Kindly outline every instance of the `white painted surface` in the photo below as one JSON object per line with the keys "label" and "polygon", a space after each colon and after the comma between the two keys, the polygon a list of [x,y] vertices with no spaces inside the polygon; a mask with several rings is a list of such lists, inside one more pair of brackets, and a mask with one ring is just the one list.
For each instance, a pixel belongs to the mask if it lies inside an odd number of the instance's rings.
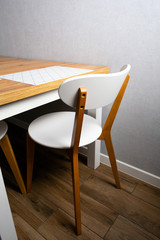
{"label": "white painted surface", "polygon": [[7,132],[8,128],[7,124],[3,121],[0,121],[0,140],[4,137]]}
{"label": "white painted surface", "polygon": [[[73,130],[75,118],[75,112],[55,112],[57,113],[52,113],[44,115],[36,119],[29,125],[28,132],[31,138],[36,142],[44,146],[48,147],[61,149],[70,148],[72,147],[72,140]],[[80,147],[88,144],[96,140],[100,135],[102,130],[101,126],[96,119],[92,117],[85,114],[83,120],[83,122],[81,134],[80,141],[79,145]]]}
{"label": "white painted surface", "polygon": [[27,71],[19,72],[0,76],[1,79],[6,79],[15,81],[28,84],[34,85],[38,85],[65,78],[71,77],[77,75],[82,74],[93,71],[93,70],[77,68],[68,67],[56,66],[52,66],[54,67],[49,67],[43,68]]}
{"label": "white painted surface", "polygon": [[[96,141],[90,144],[89,144],[87,148],[88,148],[87,155],[88,153],[87,157],[88,155],[87,163],[88,167],[95,169],[100,165],[100,155],[101,145],[101,141],[97,140]],[[100,109],[92,109],[88,110],[88,114],[93,117],[98,121],[101,126],[102,124],[102,108],[98,108]],[[81,149],[80,150],[81,152]]]}
{"label": "white painted surface", "polygon": [[[130,165],[118,160],[116,160],[117,164],[118,170],[136,178],[137,179],[138,179],[154,186],[158,188],[160,188],[160,177],[150,173],[142,170],[131,165]],[[101,153],[100,155],[100,159],[101,163],[106,164],[107,166],[111,166],[110,165],[109,157],[108,156]]]}
{"label": "white painted surface", "polygon": [[4,184],[2,176],[1,169],[0,170],[0,239],[3,240],[18,240],[15,229],[11,212],[8,200],[7,195]]}
{"label": "white painted surface", "polygon": [[11,103],[0,106],[0,120],[2,120],[16,115],[20,113],[22,113],[31,109],[38,107],[56,100],[59,99],[58,90],[53,90],[51,91],[50,91],[30,97]]}
{"label": "white painted surface", "polygon": [[86,75],[70,78],[64,81],[60,86],[58,91],[61,99],[63,102],[72,107],[76,107],[77,101],[77,93],[80,87],[85,87],[87,91],[87,96],[86,100],[85,109],[96,109],[108,105],[114,101],[126,77],[130,70],[131,66],[130,65],[126,65],[121,69],[124,69],[120,71],[115,73],[103,74],[92,74]]}

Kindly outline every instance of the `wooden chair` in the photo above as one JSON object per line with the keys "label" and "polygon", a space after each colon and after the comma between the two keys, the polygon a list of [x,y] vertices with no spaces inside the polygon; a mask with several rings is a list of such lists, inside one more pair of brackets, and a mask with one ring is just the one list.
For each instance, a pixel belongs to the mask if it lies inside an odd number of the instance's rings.
{"label": "wooden chair", "polygon": [[10,142],[7,133],[8,127],[6,122],[2,121],[0,121],[0,145],[4,153],[12,171],[17,182],[22,193],[25,194],[26,194],[26,189],[20,172],[15,156]]}
{"label": "wooden chair", "polygon": [[[35,142],[47,147],[70,149],[72,158],[73,191],[74,195],[75,221],[77,234],[81,234],[81,222],[80,199],[79,180],[78,157],[78,148],[85,145],[89,144],[97,139],[104,140],[107,148],[117,188],[120,188],[120,184],[114,151],[111,138],[111,128],[120,104],[128,82],[129,78],[130,65],[125,65],[118,73],[87,75],[71,78],[64,81],[59,88],[59,95],[62,101],[77,110],[74,112],[57,112],[44,115],[38,118],[31,123],[28,130],[27,153],[27,191],[30,192],[31,190],[32,177],[34,158],[34,150]],[[105,106],[113,102],[114,102],[103,129],[97,121],[96,119],[84,113],[84,109],[93,109]]]}

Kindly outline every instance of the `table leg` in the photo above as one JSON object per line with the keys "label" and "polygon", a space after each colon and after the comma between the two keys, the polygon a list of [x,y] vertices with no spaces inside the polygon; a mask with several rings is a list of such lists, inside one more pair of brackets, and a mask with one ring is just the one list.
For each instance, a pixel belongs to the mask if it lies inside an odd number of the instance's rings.
{"label": "table leg", "polygon": [[[98,140],[88,145],[88,154],[87,163],[88,167],[95,169],[100,165],[100,155],[101,145],[101,141],[98,141]],[[98,108],[100,109],[90,110],[88,110],[88,114],[93,117],[97,119],[101,125],[102,119],[102,108]]]}
{"label": "table leg", "polygon": [[18,240],[15,228],[11,211],[5,187],[2,175],[1,168],[0,169],[0,239],[5,240]]}

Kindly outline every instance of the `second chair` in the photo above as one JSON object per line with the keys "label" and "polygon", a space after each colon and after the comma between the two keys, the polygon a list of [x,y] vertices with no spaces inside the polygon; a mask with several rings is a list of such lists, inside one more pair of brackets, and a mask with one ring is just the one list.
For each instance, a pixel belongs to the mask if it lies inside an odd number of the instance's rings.
{"label": "second chair", "polygon": [[4,121],[0,121],[0,145],[5,155],[11,169],[18,184],[20,189],[23,194],[26,194],[26,190],[21,173],[13,151],[9,138],[7,134],[8,126],[6,122]]}

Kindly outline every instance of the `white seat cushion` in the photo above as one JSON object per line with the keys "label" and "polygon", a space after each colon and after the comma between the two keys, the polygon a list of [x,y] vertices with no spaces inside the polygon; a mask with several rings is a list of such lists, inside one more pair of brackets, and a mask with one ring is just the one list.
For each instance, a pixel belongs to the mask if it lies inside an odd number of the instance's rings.
{"label": "white seat cushion", "polygon": [[7,126],[6,122],[2,121],[0,121],[0,140],[4,137],[7,132],[8,128],[8,124]]}
{"label": "white seat cushion", "polygon": [[[44,146],[50,147],[53,148],[69,148],[71,147],[71,143],[73,128],[74,124],[75,114],[74,112],[55,112],[57,113],[52,113],[44,115],[36,119],[31,123],[29,127],[28,132],[31,138],[36,142]],[[97,121],[97,120],[92,117],[85,114],[84,116],[81,137],[79,146],[83,146],[95,141],[100,135],[102,131],[102,129],[100,125]]]}

